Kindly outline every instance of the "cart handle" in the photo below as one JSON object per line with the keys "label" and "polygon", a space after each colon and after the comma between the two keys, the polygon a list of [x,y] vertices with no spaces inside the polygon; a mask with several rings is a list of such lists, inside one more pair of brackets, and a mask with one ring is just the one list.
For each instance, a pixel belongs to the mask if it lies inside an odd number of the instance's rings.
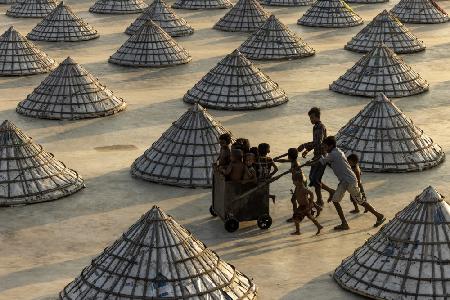
{"label": "cart handle", "polygon": [[[233,202],[238,201],[244,198],[258,190],[267,185],[278,180],[282,177],[290,173],[291,173],[291,169],[288,170],[276,176],[271,178],[268,180],[264,182],[263,182],[254,188],[244,193],[230,202]],[[311,161],[308,161],[303,164],[298,167],[301,168],[308,165]]]}

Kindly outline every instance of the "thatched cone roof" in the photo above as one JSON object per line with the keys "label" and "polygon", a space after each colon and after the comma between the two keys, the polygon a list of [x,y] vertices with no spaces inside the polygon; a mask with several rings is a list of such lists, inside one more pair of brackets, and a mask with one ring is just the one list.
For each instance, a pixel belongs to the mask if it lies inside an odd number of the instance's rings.
{"label": "thatched cone roof", "polygon": [[56,62],[31,42],[29,41],[11,26],[7,31],[0,36],[0,76],[18,76],[39,74],[48,72],[52,70],[56,67]]}
{"label": "thatched cone roof", "polygon": [[405,208],[401,211],[375,235],[355,251],[353,255],[345,259],[336,270],[333,277],[341,287],[352,292],[374,299],[387,299],[391,300],[406,299],[426,300],[431,299],[448,299],[449,289],[450,233],[450,206],[436,190],[430,186],[419,195]]}
{"label": "thatched cone roof", "polygon": [[186,20],[179,16],[162,0],[154,0],[154,2],[126,29],[125,33],[132,35],[136,33],[147,21],[151,19],[172,37],[185,36],[190,35],[194,33],[194,29],[188,24]]}
{"label": "thatched cone roof", "polygon": [[352,8],[342,0],[317,0],[305,13],[297,22],[297,24],[302,25],[316,27],[329,27],[333,28],[350,27],[360,25],[363,23],[362,18],[354,12]]}
{"label": "thatched cone roof", "polygon": [[363,56],[356,64],[337,80],[330,85],[330,89],[343,94],[370,97],[375,97],[380,91],[389,97],[404,97],[422,93],[428,90],[429,84],[417,73],[390,49],[383,44],[378,44],[371,51]]}
{"label": "thatched cone roof", "polygon": [[341,129],[336,136],[338,145],[346,154],[357,154],[359,158],[361,168],[366,171],[379,172],[399,172],[420,171],[436,166],[444,161],[445,155],[440,146],[434,143],[432,139],[425,134],[393,103],[383,94],[381,93],[343,127]]}
{"label": "thatched cone roof", "polygon": [[403,22],[406,23],[442,23],[450,21],[448,15],[434,0],[400,0],[400,2],[392,8],[391,13],[393,14]]}
{"label": "thatched cone roof", "polygon": [[27,36],[28,39],[33,40],[56,42],[70,42],[91,40],[99,37],[99,36],[96,30],[73,12],[69,6],[64,4],[64,2],[60,2],[60,4],[38,24],[37,24]]}
{"label": "thatched cone roof", "polygon": [[261,4],[269,6],[305,6],[313,4],[316,1],[314,0],[260,0]]}
{"label": "thatched cone roof", "polygon": [[6,15],[13,17],[36,18],[40,18],[44,17],[56,8],[57,4],[56,0],[27,0],[25,1],[21,0],[17,1],[7,10]]}
{"label": "thatched cone roof", "polygon": [[202,107],[197,103],[178,119],[150,148],[146,150],[144,154],[135,160],[131,167],[131,172],[133,176],[153,182],[183,187],[212,187],[212,164],[217,160],[220,150],[218,139],[221,134],[229,132]]}
{"label": "thatched cone roof", "polygon": [[124,233],[121,237],[108,247],[87,266],[76,279],[66,286],[60,294],[60,300],[91,299],[122,299],[139,300],[190,299],[225,299],[248,300],[256,299],[257,290],[255,285],[252,281],[233,266],[220,259],[216,253],[209,249],[186,229],[155,205]]}
{"label": "thatched cone roof", "polygon": [[212,69],[192,88],[185,95],[183,100],[188,103],[199,103],[208,108],[227,110],[247,110],[267,108],[280,105],[287,102],[288,99],[284,91],[273,81],[259,69],[255,66],[237,50],[225,57]]}
{"label": "thatched cone roof", "polygon": [[188,9],[192,10],[203,9],[222,9],[229,8],[233,6],[231,2],[228,0],[176,0],[174,4],[171,7],[175,9]]}
{"label": "thatched cone roof", "polygon": [[55,159],[53,154],[44,151],[41,145],[35,143],[11,122],[6,120],[0,126],[0,163],[0,196],[0,206],[9,206],[23,204],[29,204],[55,200],[72,194],[78,191],[84,187],[83,179],[75,171],[68,168],[61,162]]}
{"label": "thatched cone roof", "polygon": [[88,118],[101,117],[117,113],[125,109],[127,104],[121,98],[117,97],[108,89],[103,85],[92,75],[72,59],[68,57],[23,101],[18,104],[17,112],[26,116],[47,119],[70,120]]}
{"label": "thatched cone roof", "polygon": [[373,4],[389,2],[389,0],[346,0],[344,1],[348,3],[363,4]]}
{"label": "thatched cone roof", "polygon": [[16,2],[16,0],[0,0],[0,4],[11,4]]}
{"label": "thatched cone roof", "polygon": [[148,5],[142,0],[97,0],[94,5],[89,8],[89,12],[93,13],[104,14],[130,14],[139,13],[143,11]]}
{"label": "thatched cone roof", "polygon": [[139,29],[137,33],[132,36],[110,57],[109,62],[119,65],[141,67],[161,67],[188,63],[191,59],[189,53],[182,47],[168,34],[155,23],[151,20],[149,20]]}
{"label": "thatched cone roof", "polygon": [[368,52],[373,49],[374,46],[382,42],[396,53],[412,53],[425,50],[425,46],[422,41],[418,40],[416,36],[393,15],[386,10],[384,10],[379,14],[365,27],[355,36],[350,40],[344,48],[348,50],[358,52]]}
{"label": "thatched cone roof", "polygon": [[214,25],[214,29],[225,31],[240,32],[251,32],[255,31],[261,27],[268,19],[269,15],[259,3],[257,0],[238,0],[234,7],[230,10]]}
{"label": "thatched cone roof", "polygon": [[239,51],[249,59],[260,60],[293,59],[311,56],[315,54],[315,50],[312,48],[295,33],[282,23],[273,15],[271,15],[261,28],[255,32],[239,47]]}

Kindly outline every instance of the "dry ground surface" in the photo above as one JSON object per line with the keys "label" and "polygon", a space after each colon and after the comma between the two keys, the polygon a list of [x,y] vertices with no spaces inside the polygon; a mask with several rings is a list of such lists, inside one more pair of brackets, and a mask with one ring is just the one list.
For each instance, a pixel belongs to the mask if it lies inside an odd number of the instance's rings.
{"label": "dry ground surface", "polygon": [[[72,196],[58,201],[28,206],[0,209],[0,300],[51,299],[68,283],[101,251],[156,203],[226,260],[254,279],[259,287],[260,299],[361,299],[340,289],[330,276],[337,265],[376,231],[372,229],[374,219],[367,215],[350,216],[351,231],[334,233],[331,228],[339,222],[332,206],[327,206],[320,220],[326,227],[320,236],[314,237],[314,225],[307,221],[302,225],[303,235],[299,237],[289,236],[294,227],[283,222],[289,215],[289,179],[285,178],[272,185],[272,189],[279,201],[270,207],[274,223],[269,231],[261,231],[251,222],[242,225],[242,229],[232,235],[226,232],[221,221],[210,217],[208,210],[211,200],[210,190],[184,189],[154,184],[130,178],[129,170],[131,163],[149,147],[188,107],[181,99],[185,92],[223,57],[241,44],[247,38],[246,34],[220,32],[212,29],[213,25],[227,10],[201,11],[177,10],[196,30],[195,35],[177,39],[192,55],[193,61],[187,65],[162,69],[132,69],[108,64],[107,59],[128,37],[122,32],[137,15],[110,16],[89,14],[87,9],[94,1],[71,1],[73,9],[95,27],[102,36],[97,40],[79,43],[36,43],[52,57],[60,62],[69,55],[83,65],[129,104],[127,111],[111,117],[72,122],[63,122],[25,118],[15,113],[15,106],[42,81],[46,75],[16,78],[0,78],[0,120],[10,119],[58,158],[84,176],[88,188]],[[335,132],[368,103],[369,99],[339,95],[328,90],[328,85],[356,62],[362,55],[343,50],[344,44],[363,27],[336,29],[309,28],[296,25],[297,20],[308,8],[268,8],[316,49],[317,55],[307,59],[256,64],[286,91],[290,99],[288,104],[265,110],[246,112],[209,111],[237,136],[248,137],[253,143],[270,142],[273,155],[284,153],[287,148],[311,139],[311,128],[306,113],[311,106],[318,105],[323,109],[323,118],[331,134]],[[402,56],[430,83],[430,92],[394,101],[421,128],[446,150],[450,149],[449,125],[450,39],[450,24],[434,25],[410,25],[415,34],[427,44],[426,52]],[[363,178],[370,201],[391,218],[428,185],[436,186],[441,193],[450,195],[450,168],[447,162],[441,166],[421,173],[401,174],[364,174]],[[4,14],[8,6],[0,6],[0,32],[13,25],[26,35],[38,20],[8,18]],[[385,4],[352,5],[367,23],[384,8],[390,9],[397,1]],[[328,170],[324,181],[336,185],[336,180]],[[450,2],[439,2],[444,8],[450,10]],[[344,201],[345,212],[350,210],[350,202]]]}

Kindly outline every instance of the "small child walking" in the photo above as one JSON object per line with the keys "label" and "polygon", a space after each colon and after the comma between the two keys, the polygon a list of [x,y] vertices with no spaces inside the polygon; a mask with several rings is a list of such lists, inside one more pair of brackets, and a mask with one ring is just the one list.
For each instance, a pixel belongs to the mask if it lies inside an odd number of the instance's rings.
{"label": "small child walking", "polygon": [[293,170],[293,174],[292,177],[295,188],[294,196],[296,203],[297,208],[295,210],[292,218],[295,224],[296,231],[290,234],[295,235],[300,235],[300,224],[305,217],[309,219],[316,225],[317,229],[316,235],[320,234],[320,232],[323,226],[319,224],[317,220],[313,217],[311,212],[314,206],[314,194],[306,187],[304,183],[302,174]]}
{"label": "small child walking", "polygon": [[[363,199],[366,200],[366,197],[364,189],[361,180],[361,170],[359,164],[359,157],[355,154],[350,154],[347,158],[347,160],[349,164],[357,179],[358,185],[362,195]],[[350,199],[354,207],[354,209],[350,211],[350,213],[355,214],[359,213],[360,212],[358,204],[355,198],[351,195],[350,194]],[[365,209],[364,213],[367,213],[368,211],[369,210]]]}

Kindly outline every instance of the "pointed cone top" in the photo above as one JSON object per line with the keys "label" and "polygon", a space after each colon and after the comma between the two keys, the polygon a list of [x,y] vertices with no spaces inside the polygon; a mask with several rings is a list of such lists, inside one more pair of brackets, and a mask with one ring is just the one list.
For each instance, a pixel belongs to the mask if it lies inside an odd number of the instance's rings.
{"label": "pointed cone top", "polygon": [[150,19],[145,22],[145,24],[133,35],[110,57],[109,62],[115,64],[127,66],[148,67],[160,67],[174,65],[185,64],[192,60],[190,54],[181,46],[176,41],[151,19]]}
{"label": "pointed cone top", "polygon": [[262,5],[271,6],[287,7],[290,6],[290,7],[295,6],[305,6],[313,4],[316,1],[314,0],[262,0],[260,1]]}
{"label": "pointed cone top", "polygon": [[102,117],[118,113],[126,108],[126,104],[121,98],[117,97],[96,78],[70,57],[67,57],[34,91],[23,101],[18,104],[16,111],[21,114],[31,117],[47,119],[70,120],[89,118]]}
{"label": "pointed cone top", "polygon": [[220,146],[218,142],[219,136],[224,133],[230,133],[200,105],[197,104],[190,108],[177,120],[162,135],[143,155],[136,159],[131,168],[131,173],[135,176],[150,181],[159,183],[184,187],[210,187],[212,184],[212,164],[216,161],[220,151]]}
{"label": "pointed cone top", "polygon": [[370,52],[366,54],[351,68],[337,80],[330,85],[331,90],[344,94],[371,97],[375,97],[377,93],[382,92],[389,97],[404,97],[422,93],[428,90],[429,86],[428,82],[425,80],[390,49],[382,43],[374,46]]}
{"label": "pointed cone top", "polygon": [[316,27],[325,27],[336,28],[357,26],[363,24],[363,19],[353,11],[353,9],[343,0],[317,0],[296,23],[300,25]]}
{"label": "pointed cone top", "polygon": [[259,29],[268,19],[269,15],[259,3],[257,0],[239,0],[233,8],[229,11],[214,25],[214,29],[225,31],[240,32],[253,32]]}
{"label": "pointed cone top", "polygon": [[316,51],[312,48],[295,33],[277,19],[275,15],[271,15],[268,20],[239,47],[240,50],[247,58],[255,60],[269,60],[290,59],[294,59],[312,56]]}
{"label": "pointed cone top", "polygon": [[30,40],[34,40],[54,42],[72,42],[92,40],[99,36],[96,30],[73,12],[70,7],[61,2],[58,6],[39,23],[32,30],[27,36]]}
{"label": "pointed cone top", "polygon": [[385,10],[379,14],[366,26],[346,44],[345,49],[352,51],[365,53],[370,51],[377,43],[382,42],[386,43],[386,45],[397,53],[413,53],[425,50],[425,47],[422,41],[418,40],[416,36],[393,15],[386,10]]}
{"label": "pointed cone top", "polygon": [[53,155],[45,151],[42,146],[35,143],[20,129],[11,122],[6,119],[0,127],[0,161],[7,161],[8,163],[2,165],[2,176],[0,176],[0,206],[10,206],[22,204],[27,204],[55,200],[67,196],[76,192],[84,187],[83,180],[76,172],[68,168],[62,163],[56,160]]}
{"label": "pointed cone top", "polygon": [[26,1],[17,1],[7,10],[6,15],[14,17],[36,18],[40,18],[44,17],[57,7],[57,3],[56,0],[28,0]]}
{"label": "pointed cone top", "polygon": [[393,14],[403,22],[406,23],[441,23],[448,22],[449,18],[447,13],[433,0],[401,0],[391,9],[391,13]]}
{"label": "pointed cone top", "polygon": [[[97,257],[93,259],[92,263],[82,271],[81,275],[65,287],[60,294],[60,300],[79,299],[109,299],[119,296],[124,299],[239,299],[252,300],[256,299],[256,287],[252,281],[234,267],[225,262],[186,229],[157,207],[153,207],[134,224],[117,240]],[[124,283],[117,285],[117,279]]]}
{"label": "pointed cone top", "polygon": [[183,100],[189,104],[199,103],[208,108],[227,110],[247,110],[267,108],[283,104],[288,101],[286,94],[279,86],[260,70],[256,67],[237,49],[226,56],[213,68],[191,89],[185,95]]}
{"label": "pointed cone top", "polygon": [[381,172],[403,172],[420,171],[436,166],[444,161],[445,155],[440,146],[434,143],[432,139],[425,134],[420,128],[416,127],[410,119],[393,103],[383,94],[380,93],[343,127],[341,128],[336,136],[337,144],[347,155],[352,154],[358,155],[361,168],[366,171]]}
{"label": "pointed cone top", "polygon": [[186,20],[176,15],[176,13],[170,8],[167,5],[164,1],[160,0],[155,1],[126,29],[125,33],[132,35],[136,33],[145,23],[147,20],[151,19],[161,27],[166,32],[172,37],[181,36],[185,36],[190,35],[194,33],[194,29],[186,22]]}
{"label": "pointed cone top", "polygon": [[353,253],[350,257],[346,258],[336,270],[333,276],[337,283],[345,289],[372,299],[401,299],[407,297],[413,299],[448,299],[448,267],[447,263],[450,259],[449,243],[450,229],[450,207],[433,187],[429,187],[405,208],[396,214],[394,218]]}
{"label": "pointed cone top", "polygon": [[416,201],[424,203],[436,203],[440,202],[444,200],[444,198],[434,187],[430,186],[429,185],[418,197],[417,195]]}
{"label": "pointed cone top", "polygon": [[229,8],[233,6],[231,2],[228,0],[176,0],[174,4],[173,3],[172,8],[179,9],[188,9],[192,10],[203,9],[222,9]]}

